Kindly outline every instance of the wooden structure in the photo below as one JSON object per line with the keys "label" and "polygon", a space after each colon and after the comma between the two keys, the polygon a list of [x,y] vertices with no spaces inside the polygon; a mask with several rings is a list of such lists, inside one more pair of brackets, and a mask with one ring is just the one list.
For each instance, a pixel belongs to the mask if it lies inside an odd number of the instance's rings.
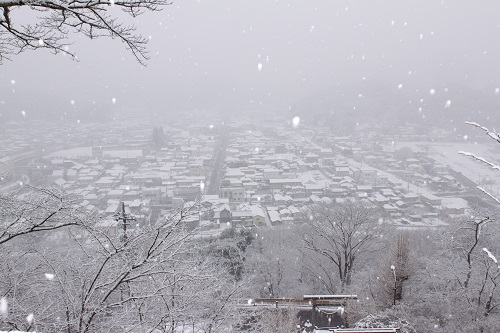
{"label": "wooden structure", "polygon": [[357,300],[357,295],[305,295],[301,298],[261,298],[249,300],[244,307],[259,308],[265,307],[270,308],[276,308],[285,307],[297,309],[300,322],[304,322],[308,319],[315,327],[341,327],[345,325],[345,311],[348,300]]}

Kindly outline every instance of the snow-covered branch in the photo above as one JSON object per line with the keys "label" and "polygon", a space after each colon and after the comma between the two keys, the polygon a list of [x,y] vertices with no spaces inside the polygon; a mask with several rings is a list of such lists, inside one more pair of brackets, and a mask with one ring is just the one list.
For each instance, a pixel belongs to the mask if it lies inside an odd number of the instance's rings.
{"label": "snow-covered branch", "polygon": [[500,204],[500,198],[498,198],[485,189],[479,186],[476,188],[478,189],[487,195],[495,201]]}
{"label": "snow-covered branch", "polygon": [[72,226],[79,226],[84,227],[87,225],[86,216],[79,209],[74,207],[74,202],[63,193],[53,189],[32,188],[32,192],[21,196],[13,193],[0,195],[0,245],[4,244],[14,239],[27,234],[50,231]]}
{"label": "snow-covered branch", "polygon": [[476,155],[472,153],[463,151],[459,151],[458,153],[463,155],[471,157],[476,160],[481,162],[489,166],[493,169],[498,170],[500,170],[500,165],[495,164],[489,161],[482,157]]}
{"label": "snow-covered branch", "polygon": [[487,128],[479,124],[474,122],[470,122],[466,121],[466,124],[468,124],[479,128],[486,132],[488,135],[490,137],[499,143],[500,143],[500,133],[498,133],[495,131],[491,131]]}
{"label": "snow-covered branch", "polygon": [[[76,59],[76,55],[69,50],[70,42],[69,37],[72,32],[81,33],[92,39],[105,36],[120,39],[133,54],[139,63],[144,65],[148,57],[146,47],[148,39],[136,33],[136,27],[122,23],[108,13],[111,7],[119,8],[132,17],[136,17],[146,11],[160,11],[162,7],[172,4],[167,0],[107,0],[101,1],[67,0],[0,0],[0,64],[3,59],[9,59],[13,55],[18,54],[28,49],[48,49],[54,52],[67,54]],[[33,11],[46,13],[45,16],[38,17],[34,23],[18,25],[11,11],[19,6]]]}
{"label": "snow-covered branch", "polygon": [[[478,156],[471,152],[459,151],[458,153],[472,158],[475,160],[480,162],[486,165],[495,170],[500,171],[500,165],[490,161],[482,157]],[[488,136],[493,139],[498,143],[500,143],[500,134],[495,131],[491,131],[487,128],[475,122],[467,122],[466,123],[472,126],[479,128],[487,133]],[[478,186],[477,188],[498,203],[500,203],[500,199],[482,187]]]}

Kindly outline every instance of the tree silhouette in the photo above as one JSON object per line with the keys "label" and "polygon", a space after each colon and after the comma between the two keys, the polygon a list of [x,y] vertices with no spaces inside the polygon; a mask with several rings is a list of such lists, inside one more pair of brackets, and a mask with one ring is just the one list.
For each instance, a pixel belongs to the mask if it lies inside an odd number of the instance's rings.
{"label": "tree silhouette", "polygon": [[[128,15],[134,18],[147,11],[159,11],[165,6],[172,3],[167,0],[103,0],[95,1],[73,0],[39,0],[35,1],[13,0],[0,0],[0,58],[0,62],[26,50],[48,49],[56,53],[65,53],[76,59],[75,54],[69,50],[70,43],[69,39],[70,33],[82,33],[91,39],[102,37],[109,37],[121,40],[132,53],[139,63],[144,64],[148,57],[146,47],[148,39],[136,33],[135,26],[126,24],[119,21],[115,13],[110,14],[110,9],[114,7],[120,9]],[[20,23],[15,16],[16,12],[25,16],[36,15],[38,17],[31,17],[31,22],[26,24]]]}

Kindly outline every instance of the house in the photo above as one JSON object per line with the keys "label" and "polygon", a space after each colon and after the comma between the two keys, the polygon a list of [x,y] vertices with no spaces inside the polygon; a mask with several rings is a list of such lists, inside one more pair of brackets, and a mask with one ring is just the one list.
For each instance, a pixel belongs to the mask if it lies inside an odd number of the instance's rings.
{"label": "house", "polygon": [[279,179],[281,176],[282,171],[278,169],[274,169],[268,168],[262,171],[264,179]]}
{"label": "house", "polygon": [[205,172],[204,168],[202,164],[193,163],[188,165],[188,172],[190,176],[205,176]]}
{"label": "house", "polygon": [[466,210],[468,207],[467,201],[461,198],[442,198],[441,201],[441,209],[443,213],[450,215],[461,215],[465,214]]}
{"label": "house", "polygon": [[345,166],[337,166],[335,169],[335,174],[338,178],[339,177],[349,176],[350,172],[350,171],[349,167]]}
{"label": "house", "polygon": [[302,180],[300,179],[269,179],[269,184],[272,190],[273,189],[283,189],[287,186],[302,186]]}
{"label": "house", "polygon": [[362,167],[360,170],[360,177],[361,179],[365,184],[372,185],[376,184],[377,180],[377,170],[372,168],[366,167]]}
{"label": "house", "polygon": [[373,197],[373,202],[382,205],[387,204],[389,203],[389,199],[384,196],[380,194],[376,193]]}
{"label": "house", "polygon": [[290,210],[291,216],[295,219],[297,219],[301,217],[302,216],[302,212],[296,207],[292,205],[288,207],[289,212]]}
{"label": "house", "polygon": [[428,204],[432,206],[437,206],[441,205],[441,199],[430,193],[421,193],[420,196],[423,202]]}
{"label": "house", "polygon": [[266,222],[265,213],[261,207],[259,206],[254,205],[250,206],[252,212],[253,218],[253,224],[257,226],[264,225],[266,225]]}
{"label": "house", "polygon": [[278,211],[273,210],[268,212],[269,214],[270,219],[272,224],[278,224],[282,222],[281,216],[280,215]]}
{"label": "house", "polygon": [[224,187],[220,189],[220,197],[222,198],[226,198],[231,202],[244,202],[246,198],[245,195],[245,189],[242,187]]}
{"label": "house", "polygon": [[252,211],[233,211],[231,215],[231,220],[233,224],[233,225],[244,226],[253,226],[253,215]]}
{"label": "house", "polygon": [[143,188],[142,191],[142,195],[144,199],[148,199],[152,201],[152,202],[159,203],[161,200],[162,193],[160,187],[153,187],[149,188]]}
{"label": "house", "polygon": [[306,163],[318,163],[319,159],[319,156],[311,152],[304,157]]}
{"label": "house", "polygon": [[115,189],[107,192],[106,196],[106,200],[112,199],[121,200],[125,192],[124,190],[116,189]]}
{"label": "house", "polygon": [[404,194],[401,199],[407,204],[414,204],[419,202],[419,197],[417,194],[410,192],[411,193]]}

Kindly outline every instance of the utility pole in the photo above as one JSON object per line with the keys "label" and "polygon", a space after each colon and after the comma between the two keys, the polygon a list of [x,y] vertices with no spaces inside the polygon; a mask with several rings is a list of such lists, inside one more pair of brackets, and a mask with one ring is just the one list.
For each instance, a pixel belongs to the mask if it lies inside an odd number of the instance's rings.
{"label": "utility pole", "polygon": [[131,220],[135,222],[136,218],[130,214],[125,213],[125,205],[123,201],[121,203],[121,211],[114,214],[114,217],[116,221],[120,221],[122,222],[123,230],[123,239],[122,237],[124,244],[127,240],[127,225],[129,225]]}
{"label": "utility pole", "polygon": [[[122,222],[123,230],[123,235],[121,239],[123,245],[126,245],[127,239],[127,225],[130,224],[129,221],[134,221],[137,219],[129,213],[128,215],[125,211],[125,205],[123,201],[121,203],[121,211],[114,214],[114,218],[116,221],[120,221]],[[120,299],[123,303],[124,299],[124,294],[128,289],[128,294],[130,297],[131,293],[130,288],[128,282],[127,283],[126,281],[125,286],[120,286]],[[125,308],[128,305],[124,304]]]}

